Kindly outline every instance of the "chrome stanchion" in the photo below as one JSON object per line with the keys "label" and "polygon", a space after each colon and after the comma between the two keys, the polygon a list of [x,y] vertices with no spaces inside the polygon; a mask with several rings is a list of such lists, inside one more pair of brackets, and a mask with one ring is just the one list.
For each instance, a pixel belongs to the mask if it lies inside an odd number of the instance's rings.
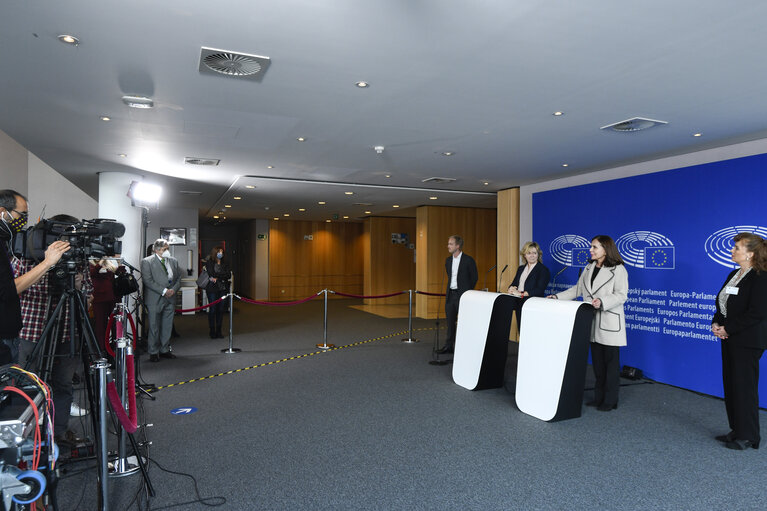
{"label": "chrome stanchion", "polygon": [[327,331],[328,309],[328,290],[324,288],[324,329],[323,344],[317,344],[316,347],[325,350],[330,349],[335,347],[335,345],[327,343]]}
{"label": "chrome stanchion", "polygon": [[99,509],[103,511],[108,511],[109,506],[108,483],[107,432],[107,397],[106,386],[109,363],[106,359],[98,359],[92,363],[90,369],[92,374],[95,374],[95,378],[98,389],[99,403],[98,410],[99,418],[98,443],[99,452],[97,454],[99,472],[100,498],[100,505]]}
{"label": "chrome stanchion", "polygon": [[229,348],[220,350],[223,353],[230,353],[228,354],[236,353],[242,350],[238,348],[233,348],[233,306],[234,294],[232,290],[233,285],[230,283],[229,304]]}
{"label": "chrome stanchion", "polygon": [[[119,386],[119,394],[123,408],[127,411],[128,407],[127,382],[127,368],[126,357],[132,354],[132,347],[129,339],[125,336],[127,319],[127,314],[123,307],[123,304],[117,304],[115,308],[116,338],[115,366],[115,372],[114,376]],[[137,473],[139,469],[138,464],[130,462],[127,456],[127,433],[117,421],[120,432],[119,437],[117,458],[114,463],[109,475],[112,477],[119,477]]]}
{"label": "chrome stanchion", "polygon": [[408,290],[409,296],[409,306],[408,329],[409,333],[407,338],[400,340],[406,343],[415,343],[419,341],[413,338],[412,317],[413,293],[413,289]]}

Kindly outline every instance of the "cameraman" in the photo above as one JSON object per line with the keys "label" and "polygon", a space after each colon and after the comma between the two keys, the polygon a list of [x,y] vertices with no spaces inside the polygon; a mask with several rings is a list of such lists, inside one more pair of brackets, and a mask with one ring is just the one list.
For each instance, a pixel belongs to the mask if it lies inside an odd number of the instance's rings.
{"label": "cameraman", "polygon": [[13,190],[0,190],[0,249],[0,340],[8,348],[8,352],[0,355],[3,359],[3,363],[18,362],[19,332],[22,328],[22,320],[20,304],[18,295],[27,289],[42,278],[48,270],[58,262],[62,254],[69,249],[69,243],[61,241],[51,244],[46,251],[44,261],[31,271],[15,279],[10,261],[14,259],[11,248],[12,237],[21,231],[27,223],[28,211],[28,203],[26,197]]}
{"label": "cameraman", "polygon": [[[33,360],[29,360],[61,295],[51,275],[47,271],[52,265],[47,254],[55,244],[60,247],[53,252],[69,250],[69,243],[54,241],[48,249],[44,261],[38,264],[34,260],[26,258],[15,259],[11,265],[18,280],[40,271],[45,275],[19,294],[23,323],[23,327],[20,333],[19,362],[34,371],[39,371],[37,364],[42,354],[38,352]],[[82,441],[68,428],[69,414],[73,396],[72,378],[83,360],[78,356],[82,337],[76,339],[76,353],[72,357],[69,333],[73,313],[66,302],[63,307],[63,320],[50,331],[57,337],[49,337],[48,342],[55,342],[55,358],[48,383],[52,387],[54,405],[57,412],[54,419],[54,436],[58,444],[72,446]],[[87,268],[82,268],[75,276],[75,287],[85,296],[90,296],[93,290]],[[57,215],[49,219],[58,222],[70,222],[76,225],[80,220],[68,215]]]}

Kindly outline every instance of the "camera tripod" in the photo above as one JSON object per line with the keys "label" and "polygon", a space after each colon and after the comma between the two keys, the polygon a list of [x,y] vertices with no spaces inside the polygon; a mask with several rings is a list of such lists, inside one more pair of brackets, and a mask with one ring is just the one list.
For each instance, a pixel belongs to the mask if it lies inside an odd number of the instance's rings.
{"label": "camera tripod", "polygon": [[[108,363],[101,353],[92,328],[88,320],[87,310],[81,292],[76,289],[77,264],[73,261],[68,261],[63,265],[58,267],[47,276],[49,289],[57,288],[48,294],[45,311],[50,311],[41,335],[26,362],[25,368],[36,369],[44,382],[52,381],[55,358],[59,358],[62,365],[67,358],[71,359],[80,354],[85,374],[91,373],[94,379],[85,378],[88,398],[91,405],[91,419],[98,449],[99,510],[109,510],[108,489],[107,428],[106,417],[108,402],[106,395],[106,382],[108,370]],[[149,478],[133,434],[128,435],[146,485],[153,492]],[[60,342],[66,328],[69,342]],[[54,295],[59,295],[55,308],[51,311]],[[55,509],[55,483],[51,497]],[[69,409],[56,412],[68,414]],[[94,391],[95,386],[98,396]]]}

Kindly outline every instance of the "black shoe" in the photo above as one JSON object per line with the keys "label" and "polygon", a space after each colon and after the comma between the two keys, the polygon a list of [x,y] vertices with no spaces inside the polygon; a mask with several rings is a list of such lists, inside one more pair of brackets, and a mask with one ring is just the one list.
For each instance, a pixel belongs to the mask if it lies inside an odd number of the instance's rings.
{"label": "black shoe", "polygon": [[223,334],[219,332],[219,333],[216,334],[216,338],[217,338],[221,339],[225,337]]}
{"label": "black shoe", "polygon": [[213,332],[211,332],[210,331],[209,336],[212,339],[216,339],[217,337],[217,335]]}
{"label": "black shoe", "polygon": [[724,445],[729,449],[736,450],[745,450],[749,448],[758,449],[759,447],[759,442],[753,442],[749,440],[743,440],[735,439],[728,442]]}
{"label": "black shoe", "polygon": [[735,440],[736,439],[735,432],[731,431],[725,435],[719,435],[715,437],[716,440],[725,443],[731,442]]}
{"label": "black shoe", "polygon": [[151,354],[149,358],[149,361],[154,363],[159,362],[159,358],[158,354]]}
{"label": "black shoe", "polygon": [[176,359],[177,357],[171,352],[167,352],[163,353],[160,353],[159,356],[163,358],[170,359]]}
{"label": "black shoe", "polygon": [[604,412],[613,410],[618,408],[618,407],[617,403],[613,405],[603,404],[599,405],[597,408],[598,411],[602,411]]}
{"label": "black shoe", "polygon": [[593,400],[586,403],[586,406],[593,407],[598,407],[602,405],[602,402],[600,401]]}

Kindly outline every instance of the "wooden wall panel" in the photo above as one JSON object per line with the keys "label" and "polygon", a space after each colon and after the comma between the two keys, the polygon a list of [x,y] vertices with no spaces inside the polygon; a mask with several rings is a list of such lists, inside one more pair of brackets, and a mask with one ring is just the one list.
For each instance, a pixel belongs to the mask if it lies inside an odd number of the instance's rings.
{"label": "wooden wall panel", "polygon": [[[452,235],[460,235],[464,240],[464,252],[473,257],[477,264],[479,278],[476,289],[484,287],[486,271],[496,264],[497,214],[495,209],[460,208],[431,206],[418,207],[416,220],[417,234],[416,248],[417,252],[417,290],[432,292],[444,292],[447,285],[446,278],[445,261],[449,254],[447,250],[448,238]],[[416,302],[416,315],[423,318],[433,318],[437,316],[438,308],[440,317],[444,317],[444,302],[441,298],[418,295]],[[487,286],[494,290],[495,270],[487,275]]]}
{"label": "wooden wall panel", "polygon": [[[514,188],[499,191],[497,203],[498,211],[498,222],[497,237],[498,241],[497,256],[498,264],[501,269],[508,264],[508,268],[502,277],[500,289],[505,291],[510,284],[521,261],[519,254],[520,249],[519,230],[519,188]],[[512,324],[510,334],[510,339],[518,340],[518,328],[515,315]]]}
{"label": "wooden wall panel", "polygon": [[[325,288],[352,294],[363,294],[363,264],[364,242],[363,227],[362,223],[342,222],[279,221],[270,221],[270,248],[269,252],[270,284],[269,296],[272,301],[287,301],[307,297]],[[305,235],[311,235],[313,240],[306,240]]]}
{"label": "wooden wall panel", "polygon": [[[367,234],[365,252],[365,270],[364,295],[381,295],[415,288],[416,265],[414,259],[414,250],[409,248],[409,243],[415,243],[416,220],[412,218],[378,217],[372,217],[365,220],[365,233]],[[388,298],[364,300],[366,304],[408,304],[407,294]],[[408,244],[392,244],[391,239],[391,233],[405,233],[408,237]]]}

